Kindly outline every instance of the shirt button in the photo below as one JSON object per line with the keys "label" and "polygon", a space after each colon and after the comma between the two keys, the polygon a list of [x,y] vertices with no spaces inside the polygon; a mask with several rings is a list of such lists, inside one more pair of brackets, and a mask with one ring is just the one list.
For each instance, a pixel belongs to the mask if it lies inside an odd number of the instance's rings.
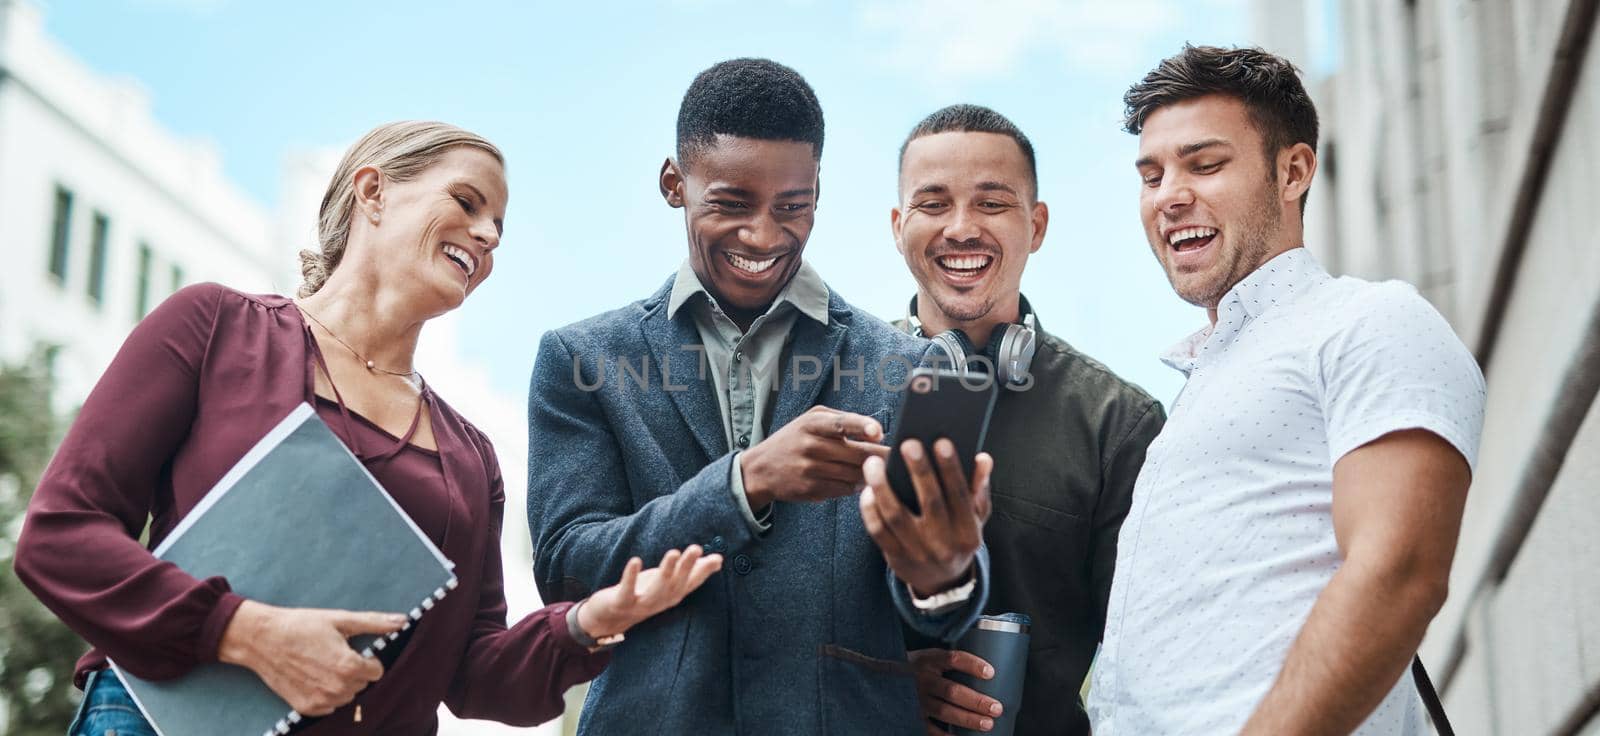
{"label": "shirt button", "polygon": [[742,351],[735,351],[733,355],[733,361],[737,362],[743,359]]}
{"label": "shirt button", "polygon": [[746,575],[750,573],[753,567],[753,563],[747,555],[739,554],[734,558],[734,568],[736,573],[740,575]]}
{"label": "shirt button", "polygon": [[714,536],[704,548],[706,552],[715,554],[716,553],[720,553],[725,547],[725,542],[721,536]]}
{"label": "shirt button", "polygon": [[750,439],[748,434],[741,434],[736,441],[739,448],[748,448]]}

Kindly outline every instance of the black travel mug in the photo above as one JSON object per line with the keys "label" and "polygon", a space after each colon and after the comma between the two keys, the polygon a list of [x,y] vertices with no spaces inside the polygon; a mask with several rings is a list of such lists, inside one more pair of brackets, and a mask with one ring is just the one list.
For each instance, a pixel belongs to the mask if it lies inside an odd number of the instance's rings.
{"label": "black travel mug", "polygon": [[994,669],[994,678],[985,680],[959,672],[948,673],[951,679],[1001,702],[1003,715],[994,719],[993,730],[985,732],[953,727],[950,732],[970,736],[979,736],[986,733],[992,736],[1011,736],[1022,701],[1024,680],[1030,638],[1029,631],[1031,619],[1022,613],[1007,613],[991,616],[982,616],[966,634],[957,641],[956,648],[986,660]]}

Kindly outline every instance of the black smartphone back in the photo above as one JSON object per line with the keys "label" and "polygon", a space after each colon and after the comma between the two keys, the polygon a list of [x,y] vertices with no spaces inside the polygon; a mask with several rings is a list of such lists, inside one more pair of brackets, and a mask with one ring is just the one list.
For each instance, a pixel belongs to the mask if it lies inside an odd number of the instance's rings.
{"label": "black smartphone back", "polygon": [[902,504],[915,513],[920,513],[921,508],[908,470],[899,450],[901,443],[909,439],[919,439],[931,460],[934,440],[946,438],[953,442],[966,477],[970,479],[974,469],[976,454],[982,449],[993,407],[998,394],[998,384],[988,375],[969,375],[964,380],[961,374],[945,369],[919,368],[914,370],[903,394],[887,466],[887,474],[891,487]]}

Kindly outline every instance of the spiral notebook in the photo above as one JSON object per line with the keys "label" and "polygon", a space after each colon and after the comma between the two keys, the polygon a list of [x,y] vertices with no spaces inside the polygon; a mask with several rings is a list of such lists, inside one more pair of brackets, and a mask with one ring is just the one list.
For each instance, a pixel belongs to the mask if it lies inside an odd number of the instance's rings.
{"label": "spiral notebook", "polygon": [[[277,606],[409,613],[411,626],[457,585],[454,567],[308,405],[302,403],[257,443],[205,496],[153,553],[200,579],[222,575],[239,596]],[[162,736],[268,735],[292,733],[306,721],[248,669],[220,663],[205,664],[176,680],[146,681],[111,663],[147,719]],[[402,634],[352,638],[352,647],[372,657]]]}

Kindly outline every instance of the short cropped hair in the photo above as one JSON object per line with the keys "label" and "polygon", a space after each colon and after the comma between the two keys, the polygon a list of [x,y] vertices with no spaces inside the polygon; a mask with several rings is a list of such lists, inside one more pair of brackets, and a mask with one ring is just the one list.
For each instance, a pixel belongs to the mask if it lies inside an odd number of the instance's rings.
{"label": "short cropped hair", "polygon": [[928,115],[915,126],[903,142],[899,152],[899,166],[903,168],[905,155],[910,143],[919,138],[947,132],[970,132],[999,134],[1009,137],[1018,145],[1028,165],[1029,183],[1036,198],[1038,193],[1038,183],[1035,151],[1030,140],[1012,121],[990,108],[973,104],[955,104],[943,108]]}
{"label": "short cropped hair", "polygon": [[762,140],[792,141],[812,144],[814,158],[820,160],[824,138],[824,122],[821,107],[813,90],[801,75],[791,68],[770,60],[757,58],[738,58],[718,63],[697,75],[682,99],[677,120],[676,151],[680,163],[687,165],[700,153],[714,144],[717,134]]}
{"label": "short cropped hair", "polygon": [[[1186,45],[1181,52],[1164,60],[1125,93],[1124,130],[1135,135],[1140,134],[1148,117],[1161,107],[1212,94],[1231,95],[1244,103],[1255,126],[1261,134],[1269,164],[1280,150],[1304,142],[1315,151],[1318,140],[1318,115],[1310,96],[1306,91],[1293,64],[1281,57],[1257,48],[1227,48]],[[1275,179],[1275,169],[1268,169]]]}

